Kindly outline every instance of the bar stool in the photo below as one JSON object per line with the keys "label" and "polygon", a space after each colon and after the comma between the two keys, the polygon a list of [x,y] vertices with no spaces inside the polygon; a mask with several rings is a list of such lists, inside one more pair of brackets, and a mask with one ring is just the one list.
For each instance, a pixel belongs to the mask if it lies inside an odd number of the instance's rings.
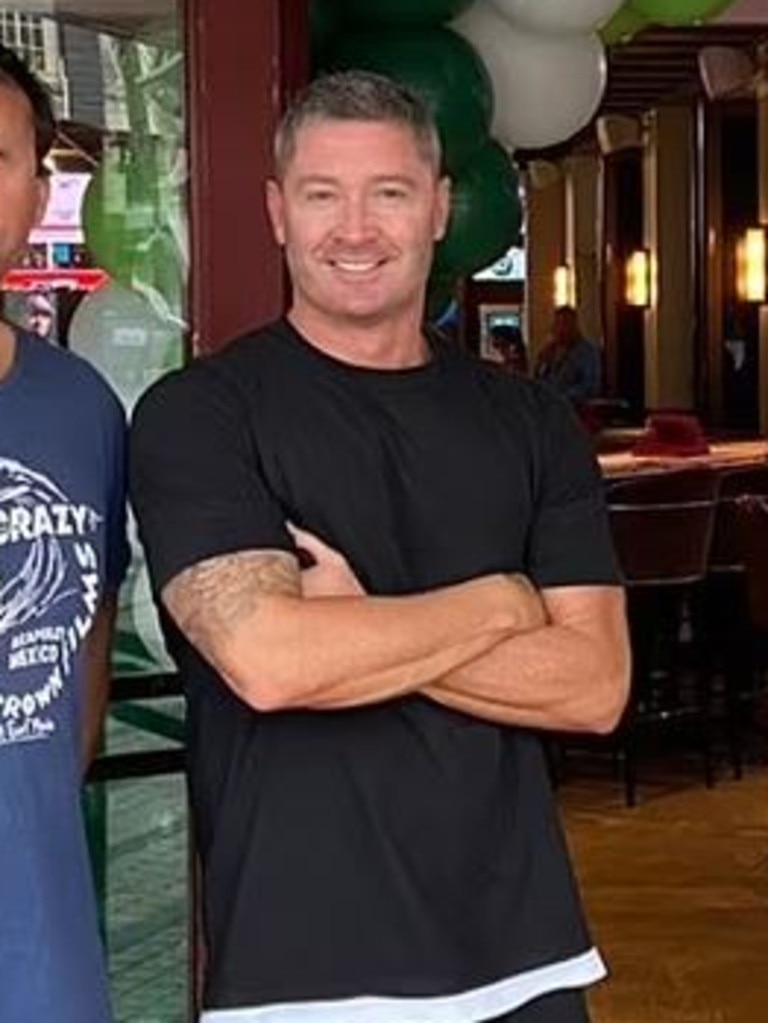
{"label": "bar stool", "polygon": [[731,469],[721,475],[705,600],[706,631],[709,647],[709,659],[720,691],[717,695],[724,706],[730,756],[734,777],[742,777],[745,742],[749,729],[754,695],[754,639],[748,589],[747,561],[759,559],[759,551],[748,551],[750,520],[745,515],[745,500],[768,498],[768,463]]}
{"label": "bar stool", "polygon": [[716,474],[707,469],[688,469],[615,483],[608,491],[609,516],[617,555],[626,586],[633,661],[631,693],[626,711],[614,738],[622,763],[626,805],[636,805],[638,786],[638,762],[642,740],[651,732],[659,733],[691,726],[703,754],[706,785],[712,786],[714,778],[709,706],[709,675],[700,628],[700,595],[707,573],[719,481]]}

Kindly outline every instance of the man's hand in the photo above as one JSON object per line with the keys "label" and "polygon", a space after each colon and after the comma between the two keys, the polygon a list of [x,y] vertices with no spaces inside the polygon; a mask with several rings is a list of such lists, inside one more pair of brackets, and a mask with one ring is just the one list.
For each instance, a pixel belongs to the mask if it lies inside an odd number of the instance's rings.
{"label": "man's hand", "polygon": [[[367,594],[343,554],[320,539],[314,534],[288,523],[288,528],[298,548],[310,561],[309,567],[303,569],[301,575],[303,597],[362,596]],[[525,575],[518,573],[510,573],[505,576],[510,587],[510,595],[519,618],[515,631],[522,633],[543,627],[548,621],[545,606],[539,592]]]}
{"label": "man's hand", "polygon": [[302,593],[305,598],[343,596],[365,596],[365,591],[342,553],[328,545],[310,532],[299,528],[289,523],[288,528],[299,550],[309,557],[311,564],[302,570],[301,575]]}

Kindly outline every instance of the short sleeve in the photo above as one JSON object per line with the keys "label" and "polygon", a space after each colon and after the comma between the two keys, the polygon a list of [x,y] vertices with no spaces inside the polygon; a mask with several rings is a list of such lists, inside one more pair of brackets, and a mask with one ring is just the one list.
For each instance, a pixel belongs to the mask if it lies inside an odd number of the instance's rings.
{"label": "short sleeve", "polygon": [[542,387],[541,398],[543,407],[542,462],[534,520],[530,538],[528,571],[537,586],[619,584],[619,575],[614,554],[600,470],[588,435],[565,399]]}
{"label": "short sleeve", "polygon": [[249,549],[293,549],[281,508],[264,480],[245,402],[236,389],[212,369],[200,362],[166,377],[147,392],[136,408],[131,428],[129,469],[131,498],[154,589],[158,592],[181,571],[206,559]]}

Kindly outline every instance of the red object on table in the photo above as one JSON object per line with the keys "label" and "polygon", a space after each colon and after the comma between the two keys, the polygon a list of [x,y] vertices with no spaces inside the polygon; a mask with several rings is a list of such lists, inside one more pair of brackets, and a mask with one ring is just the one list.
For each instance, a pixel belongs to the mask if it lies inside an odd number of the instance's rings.
{"label": "red object on table", "polygon": [[710,449],[699,420],[695,415],[686,413],[659,413],[651,414],[647,419],[645,430],[632,447],[632,455],[643,456],[668,455],[678,457],[696,456],[708,454]]}

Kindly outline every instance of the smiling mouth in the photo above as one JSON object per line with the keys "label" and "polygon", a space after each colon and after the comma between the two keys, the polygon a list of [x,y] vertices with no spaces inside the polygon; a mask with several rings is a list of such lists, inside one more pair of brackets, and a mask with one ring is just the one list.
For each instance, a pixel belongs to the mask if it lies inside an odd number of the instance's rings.
{"label": "smiling mouth", "polygon": [[345,273],[362,275],[373,272],[383,265],[385,261],[384,259],[375,259],[363,261],[354,261],[335,259],[330,261],[333,267]]}

